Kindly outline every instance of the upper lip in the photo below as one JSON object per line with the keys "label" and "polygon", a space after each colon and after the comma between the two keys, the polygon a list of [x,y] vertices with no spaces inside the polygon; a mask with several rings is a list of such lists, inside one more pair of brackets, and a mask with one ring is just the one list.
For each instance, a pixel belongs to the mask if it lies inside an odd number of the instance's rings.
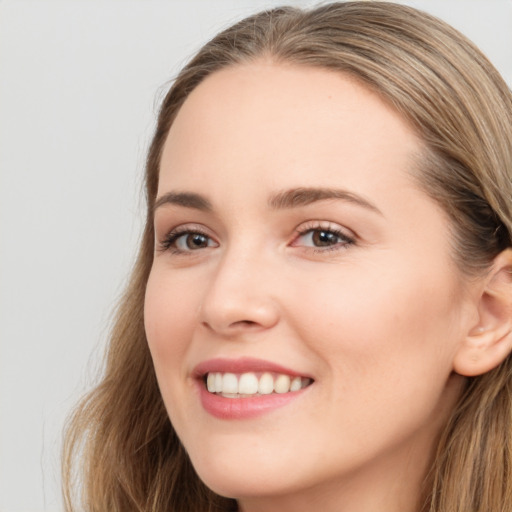
{"label": "upper lip", "polygon": [[270,372],[289,375],[293,377],[310,377],[305,374],[266,360],[249,357],[236,358],[238,359],[219,358],[209,359],[198,364],[193,371],[193,375],[197,378],[202,378],[207,374],[212,372],[227,373],[227,372],[240,374],[250,372]]}

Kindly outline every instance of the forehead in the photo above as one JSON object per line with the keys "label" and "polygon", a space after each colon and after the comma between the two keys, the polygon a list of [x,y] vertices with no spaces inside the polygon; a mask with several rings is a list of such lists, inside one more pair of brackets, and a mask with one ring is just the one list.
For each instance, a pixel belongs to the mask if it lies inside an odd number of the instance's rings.
{"label": "forehead", "polygon": [[286,187],[296,171],[301,186],[318,185],[317,180],[334,181],[323,185],[338,185],[341,177],[348,186],[357,174],[372,172],[387,166],[404,168],[410,165],[410,156],[418,151],[421,143],[409,125],[376,94],[344,74],[319,68],[261,61],[227,68],[210,75],[190,95],[181,108],[170,130],[163,152],[161,164],[161,187],[186,186],[211,178],[211,173],[214,169],[218,181],[228,177],[232,183],[254,179],[255,175],[270,185]]}

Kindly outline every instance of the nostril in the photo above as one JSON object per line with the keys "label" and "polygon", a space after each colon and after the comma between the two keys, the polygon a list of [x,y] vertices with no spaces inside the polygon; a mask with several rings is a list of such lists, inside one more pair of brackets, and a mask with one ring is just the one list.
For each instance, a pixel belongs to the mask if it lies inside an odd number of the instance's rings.
{"label": "nostril", "polygon": [[227,325],[226,329],[224,329],[219,326],[215,326],[206,321],[201,324],[209,330],[216,331],[225,331],[226,333],[231,332],[233,333],[245,330],[254,330],[262,326],[257,322],[249,320],[239,320],[231,323]]}
{"label": "nostril", "polygon": [[231,327],[240,327],[244,328],[245,327],[250,328],[258,326],[259,324],[256,322],[248,320],[242,320],[240,321],[232,322]]}

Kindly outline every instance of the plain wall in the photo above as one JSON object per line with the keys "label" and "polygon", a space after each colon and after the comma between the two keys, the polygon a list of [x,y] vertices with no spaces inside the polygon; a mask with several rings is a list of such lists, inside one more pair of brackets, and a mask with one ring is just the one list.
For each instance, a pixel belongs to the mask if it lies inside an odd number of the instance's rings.
{"label": "plain wall", "polygon": [[[72,405],[92,381],[100,360],[108,331],[110,314],[126,281],[134,256],[144,210],[140,192],[144,158],[155,117],[156,105],[167,83],[198,47],[220,29],[251,12],[283,2],[277,1],[234,0],[81,0],[0,0],[0,512],[61,511],[59,461],[62,426]],[[408,3],[441,16],[472,38],[488,55],[512,85],[512,0],[420,0]],[[303,1],[294,5],[310,5],[314,3]]]}

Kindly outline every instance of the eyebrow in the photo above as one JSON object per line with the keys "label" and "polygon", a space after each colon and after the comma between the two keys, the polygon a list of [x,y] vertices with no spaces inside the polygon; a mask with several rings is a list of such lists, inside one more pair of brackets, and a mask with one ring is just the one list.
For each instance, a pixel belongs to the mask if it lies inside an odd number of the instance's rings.
{"label": "eyebrow", "polygon": [[269,200],[270,207],[274,209],[286,209],[309,205],[315,202],[330,199],[338,199],[352,203],[377,213],[383,215],[381,211],[374,204],[362,197],[349,191],[341,189],[325,188],[295,188],[280,192],[272,196]]}
{"label": "eyebrow", "polygon": [[[270,208],[278,210],[294,208],[308,205],[322,200],[337,199],[352,203],[382,215],[382,212],[372,203],[366,199],[349,191],[341,189],[325,188],[305,188],[301,187],[278,192],[270,197],[268,203]],[[156,199],[154,206],[153,211],[164,205],[169,204],[200,210],[200,211],[211,212],[213,209],[211,202],[204,196],[196,193],[188,192],[169,192]]]}
{"label": "eyebrow", "polygon": [[153,207],[153,211],[162,206],[168,204],[176,205],[208,212],[212,210],[212,206],[209,200],[205,197],[199,194],[188,192],[169,192],[157,198]]}

